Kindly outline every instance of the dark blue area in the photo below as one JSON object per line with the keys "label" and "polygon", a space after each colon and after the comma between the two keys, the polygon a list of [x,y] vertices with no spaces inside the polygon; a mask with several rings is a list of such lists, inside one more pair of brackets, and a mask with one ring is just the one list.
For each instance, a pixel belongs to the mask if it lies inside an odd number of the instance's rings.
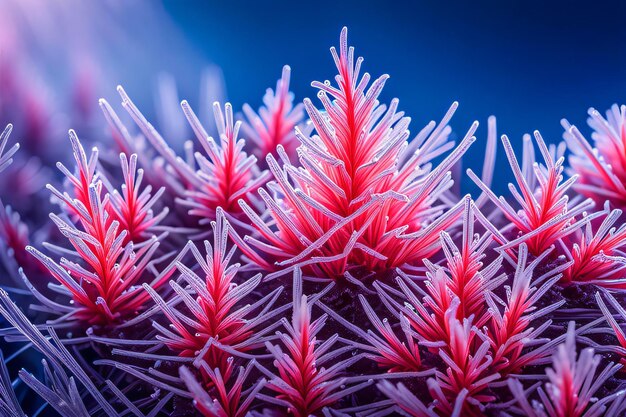
{"label": "dark blue area", "polygon": [[[383,94],[385,100],[398,96],[402,108],[413,118],[412,132],[416,133],[428,120],[440,118],[454,99],[461,104],[452,124],[456,133],[461,136],[475,118],[480,121],[479,140],[466,159],[466,165],[478,168],[482,165],[487,116],[496,114],[500,133],[505,133],[519,146],[522,134],[538,129],[551,142],[561,141],[560,119],[564,117],[579,125],[585,125],[587,108],[591,106],[604,110],[613,103],[626,101],[626,6],[617,1],[597,2],[546,1],[542,2],[502,1],[444,2],[288,1],[165,1],[165,7],[196,48],[224,71],[229,99],[237,109],[245,102],[258,106],[265,88],[274,85],[283,64],[292,65],[292,88],[299,99],[316,94],[309,82],[331,78],[334,74],[328,47],[337,44],[341,26],[349,26],[349,41],[365,59],[365,69],[373,75],[387,73],[392,76]],[[496,190],[502,193],[510,175],[500,147]]]}

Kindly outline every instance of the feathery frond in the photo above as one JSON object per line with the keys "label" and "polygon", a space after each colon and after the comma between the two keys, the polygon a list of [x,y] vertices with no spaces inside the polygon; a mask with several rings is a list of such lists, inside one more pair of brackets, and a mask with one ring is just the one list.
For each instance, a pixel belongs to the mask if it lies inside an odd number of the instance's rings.
{"label": "feathery frond", "polygon": [[450,149],[454,143],[446,142],[449,131],[447,123],[456,107],[455,103],[438,127],[433,122],[423,129],[413,143],[420,148],[407,144],[409,119],[397,110],[399,100],[393,99],[388,108],[379,104],[378,98],[388,77],[384,75],[373,81],[369,87],[370,75],[365,73],[359,80],[362,58],[354,59],[354,49],[347,44],[347,28],[341,33],[339,53],[332,47],[331,52],[338,71],[336,88],[329,83],[313,82],[325,111],[318,110],[308,98],[303,101],[316,133],[296,127],[296,136],[302,145],[298,149],[301,167],[293,166],[282,146],[278,148],[279,162],[270,154],[266,160],[275,180],[258,191],[266,204],[271,226],[245,202],[240,202],[255,229],[255,234],[244,239],[236,237],[238,245],[248,258],[265,270],[290,269],[297,265],[311,271],[318,278],[340,279],[352,268],[364,267],[371,271],[385,270],[408,264],[415,264],[438,251],[438,233],[455,223],[463,206],[438,202],[452,185],[450,170],[473,141],[474,125],[458,147],[438,166],[431,171],[429,161]]}
{"label": "feathery frond", "polygon": [[[264,345],[264,339],[277,325],[268,323],[285,309],[272,309],[283,288],[279,287],[269,292],[253,303],[249,298],[261,281],[260,274],[246,280],[238,275],[240,264],[230,264],[236,249],[235,245],[228,250],[228,224],[222,211],[218,209],[217,220],[212,223],[214,242],[204,241],[205,256],[190,242],[184,249],[192,254],[192,259],[200,267],[197,272],[195,266],[187,266],[179,261],[176,266],[181,275],[179,280],[169,282],[176,296],[165,302],[149,284],[144,287],[170,322],[169,329],[153,322],[160,335],[156,337],[181,356],[199,358],[207,363],[210,369],[219,368],[225,379],[230,375],[230,350],[245,352]],[[229,348],[228,352],[223,349]]]}
{"label": "feathery frond", "polygon": [[218,102],[213,105],[216,123],[219,134],[219,144],[207,134],[187,102],[183,101],[181,105],[186,116],[207,156],[196,152],[194,156],[199,169],[195,174],[194,182],[198,185],[185,193],[186,197],[181,203],[189,207],[189,214],[204,219],[205,223],[210,220],[214,220],[216,216],[216,209],[220,207],[228,214],[237,216],[242,212],[237,202],[241,199],[248,202],[250,197],[266,180],[268,172],[259,172],[256,166],[256,157],[248,156],[243,150],[245,142],[238,137],[241,125],[240,121],[235,122],[231,104],[227,102],[223,111]]}
{"label": "feathery frond", "polygon": [[594,396],[607,380],[618,371],[621,366],[610,363],[597,374],[597,370],[600,364],[600,356],[595,354],[593,348],[586,348],[577,357],[575,329],[573,321],[569,326],[565,343],[558,346],[558,351],[553,355],[553,366],[545,371],[549,381],[545,384],[545,388],[540,387],[538,391],[540,402],[530,403],[521,383],[515,379],[509,380],[509,386],[519,405],[522,410],[522,414],[531,417],[607,417],[621,415],[625,410],[622,404],[619,410],[612,407],[610,412],[606,412],[609,404],[617,399],[624,396],[624,391],[619,391],[598,399]]}
{"label": "feathery frond", "polygon": [[589,116],[588,123],[593,130],[592,137],[594,147],[588,142],[577,128],[569,124],[566,120],[562,120],[562,124],[565,129],[563,136],[572,154],[569,158],[570,170],[580,176],[579,183],[574,186],[575,190],[583,195],[593,198],[600,206],[607,200],[621,209],[626,205],[626,142],[626,106],[614,104],[606,113],[606,119],[595,109],[591,108],[588,112]]}
{"label": "feathery frond", "polygon": [[[458,319],[474,317],[476,326],[480,328],[487,319],[487,308],[485,293],[493,290],[501,284],[505,278],[504,274],[496,276],[500,270],[502,262],[502,255],[498,256],[489,265],[484,265],[483,261],[493,241],[493,235],[487,231],[481,235],[475,234],[475,213],[479,210],[467,196],[464,200],[463,225],[460,249],[454,242],[451,236],[446,232],[441,232],[440,242],[446,259],[445,270],[448,277],[447,284],[447,289],[459,299],[457,314]],[[427,263],[431,273],[436,273],[438,266]]]}
{"label": "feathery frond", "polygon": [[[104,193],[102,181],[98,180],[97,165],[97,151],[93,151],[89,160],[75,133],[70,130],[70,137],[78,170],[76,176],[61,164],[57,164],[60,170],[66,175],[71,186],[73,196],[66,192],[62,193],[52,186],[48,187],[70,215],[77,219],[73,221],[64,216],[51,214],[51,218],[61,232],[72,245],[73,250],[48,246],[54,250],[73,257],[75,261],[63,257],[58,263],[31,246],[26,249],[45,266],[49,272],[61,285],[56,291],[71,298],[70,305],[63,306],[37,293],[38,300],[53,312],[63,314],[57,323],[65,326],[74,319],[84,323],[103,325],[114,323],[134,315],[142,308],[150,296],[142,290],[141,283],[150,281],[153,288],[157,288],[167,280],[168,272],[150,279],[150,263],[159,245],[156,235],[136,247],[132,241],[125,244],[129,231],[121,228],[120,223],[113,214],[123,209],[111,210],[111,205],[117,202]],[[144,211],[134,211],[135,216],[152,217],[144,205]],[[148,200],[150,194],[143,194]]]}
{"label": "feathery frond", "polygon": [[248,121],[242,124],[242,131],[251,142],[247,145],[260,161],[264,161],[268,153],[278,157],[277,150],[279,144],[289,158],[296,158],[296,149],[299,144],[294,132],[295,127],[303,121],[304,115],[304,109],[301,103],[294,104],[294,95],[289,91],[289,87],[291,70],[289,66],[285,65],[282,70],[282,76],[277,82],[275,91],[268,88],[263,98],[264,105],[257,113],[247,104],[243,105],[243,112]]}
{"label": "feathery frond", "polygon": [[268,376],[267,388],[274,392],[272,397],[263,394],[257,397],[286,408],[296,417],[304,417],[316,414],[350,394],[370,384],[368,381],[346,387],[348,380],[342,376],[348,367],[359,360],[359,356],[353,356],[347,359],[341,359],[342,355],[352,349],[349,345],[348,349],[335,346],[338,338],[336,333],[320,343],[318,337],[325,325],[327,315],[312,320],[312,306],[315,302],[315,298],[310,299],[302,293],[302,278],[300,270],[296,269],[294,273],[293,312],[291,323],[283,318],[281,322],[287,333],[277,332],[278,337],[286,351],[278,346],[266,341],[266,348],[272,353],[278,374],[274,374],[267,370],[263,370]]}
{"label": "feathery frond", "polygon": [[[217,102],[213,104],[215,120],[219,135],[219,142],[209,136],[187,101],[182,101],[181,107],[205,154],[194,151],[191,141],[186,144],[187,159],[177,156],[164,139],[133,103],[122,87],[117,87],[122,99],[122,103],[142,132],[144,136],[168,166],[167,171],[173,179],[168,180],[169,186],[177,195],[177,202],[187,207],[189,213],[202,225],[206,225],[215,219],[217,207],[221,207],[228,214],[237,217],[242,213],[237,201],[241,199],[249,202],[253,192],[266,181],[267,175],[265,171],[261,172],[256,166],[256,157],[247,155],[243,150],[245,142],[238,138],[241,122],[235,122],[232,107],[228,102],[223,109]],[[109,111],[111,121],[115,119]]]}
{"label": "feathery frond", "polygon": [[142,188],[142,182],[144,175],[143,169],[137,167],[138,156],[134,153],[128,158],[125,153],[120,153],[120,161],[124,182],[121,186],[121,193],[114,188],[108,189],[110,214],[118,221],[121,229],[127,231],[124,245],[131,241],[136,245],[143,243],[155,234],[156,228],[169,212],[168,208],[164,207],[161,212],[155,215],[152,210],[165,190],[164,186],[151,196],[152,187],[148,185]]}
{"label": "feathery frond", "polygon": [[573,245],[563,246],[567,257],[571,260],[571,264],[564,272],[562,279],[564,283],[592,284],[609,289],[626,289],[626,280],[623,275],[626,270],[626,224],[620,223],[619,227],[615,227],[623,212],[619,209],[609,210],[608,203],[604,211],[596,213],[594,217],[601,215],[606,216],[594,232],[591,217],[576,240],[572,239]]}
{"label": "feathery frond", "polygon": [[567,192],[577,179],[577,175],[565,181],[563,177],[564,166],[563,149],[547,146],[539,132],[535,131],[534,135],[545,165],[540,165],[535,159],[535,152],[529,136],[525,136],[521,168],[509,140],[504,134],[502,140],[507,157],[519,187],[519,191],[510,183],[509,190],[522,209],[517,211],[502,197],[498,197],[469,169],[468,174],[516,229],[520,236],[509,242],[501,242],[505,248],[514,248],[523,242],[527,245],[529,252],[535,256],[539,256],[560,239],[575,231],[576,217],[593,207],[594,203],[590,199],[580,202],[570,202]]}
{"label": "feathery frond", "polygon": [[[528,250],[524,242],[519,246],[518,261],[511,285],[506,287],[506,300],[501,300],[492,292],[488,293],[487,301],[490,308],[491,318],[487,326],[487,333],[493,350],[494,368],[504,375],[518,372],[525,366],[539,363],[550,354],[550,346],[545,339],[540,339],[541,335],[553,322],[545,317],[563,305],[564,300],[557,301],[538,309],[539,302],[552,286],[561,278],[563,270],[567,268],[569,264],[564,264],[556,268],[552,268],[539,277],[534,277],[539,265],[548,256],[549,250],[528,264]],[[533,323],[541,319],[541,323],[535,328]],[[504,307],[503,311],[499,305]]]}
{"label": "feathery frond", "polygon": [[[501,375],[494,371],[491,366],[493,359],[489,351],[490,349],[489,342],[483,334],[471,323],[471,319],[464,319],[461,323],[453,312],[447,315],[449,322],[449,341],[446,347],[438,351],[447,369],[443,372],[438,372],[435,380],[431,380],[429,384],[429,392],[436,401],[435,408],[439,410],[446,415],[477,416],[483,415],[484,405],[495,400],[494,396],[486,392],[490,383],[499,379]],[[452,309],[454,310],[458,304],[454,303]]]}
{"label": "feathery frond", "polygon": [[251,388],[244,390],[244,385],[255,365],[253,360],[245,367],[240,367],[236,377],[232,376],[233,381],[229,383],[224,378],[218,368],[212,369],[208,367],[207,363],[203,361],[200,366],[203,373],[207,375],[209,380],[212,385],[213,397],[207,392],[205,387],[197,381],[192,372],[184,366],[180,368],[180,373],[181,377],[194,398],[194,404],[203,416],[210,417],[244,417],[248,415],[248,412],[257,393],[263,388],[265,381],[263,378],[253,384]]}

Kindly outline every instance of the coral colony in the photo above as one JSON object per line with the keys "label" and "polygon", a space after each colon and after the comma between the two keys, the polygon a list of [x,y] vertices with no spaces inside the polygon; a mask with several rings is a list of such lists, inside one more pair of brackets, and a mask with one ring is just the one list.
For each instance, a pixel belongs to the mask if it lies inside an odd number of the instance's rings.
{"label": "coral colony", "polygon": [[[258,111],[245,104],[239,113],[230,103],[214,103],[215,138],[186,100],[180,106],[196,138],[185,144],[183,156],[150,122],[120,86],[121,107],[100,101],[112,138],[106,145],[88,149],[74,130],[68,134],[73,157],[57,164],[62,182],[50,176],[49,197],[56,208],[35,234],[29,216],[18,214],[16,201],[0,204],[2,360],[0,371],[0,415],[7,416],[324,416],[476,417],[481,416],[593,417],[626,416],[626,306],[626,228],[622,211],[626,204],[626,107],[613,106],[605,117],[590,109],[591,140],[564,120],[564,143],[549,146],[538,132],[524,137],[520,150],[504,135],[501,143],[515,180],[507,197],[498,197],[491,189],[497,142],[495,119],[489,119],[486,143],[476,140],[477,122],[455,144],[448,124],[458,105],[454,103],[439,123],[431,122],[414,134],[396,98],[385,104],[379,99],[388,76],[371,79],[342,30],[338,49],[330,48],[337,71],[334,81],[312,82],[318,98],[297,103],[289,90],[290,68],[285,66],[274,91],[269,88]],[[466,171],[476,186],[476,195],[457,196],[452,185],[462,179],[452,174],[470,145],[487,147],[482,173]],[[6,170],[20,152],[8,125],[0,137],[0,170]]]}

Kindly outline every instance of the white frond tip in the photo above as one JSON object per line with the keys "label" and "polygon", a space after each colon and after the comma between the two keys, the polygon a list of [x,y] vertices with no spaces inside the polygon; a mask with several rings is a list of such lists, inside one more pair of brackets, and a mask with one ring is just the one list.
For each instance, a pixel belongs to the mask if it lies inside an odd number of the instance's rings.
{"label": "white frond tip", "polygon": [[[574,322],[571,322],[568,327],[565,342],[559,345],[556,352],[553,356],[552,368],[545,370],[548,381],[544,386],[537,389],[539,401],[529,401],[528,394],[523,388],[520,382],[513,379],[509,381],[509,386],[519,406],[521,415],[532,417],[538,417],[577,416],[581,417],[596,416],[613,416],[622,415],[626,410],[622,398],[625,392],[619,391],[598,398],[594,396],[614,374],[619,370],[622,366],[610,363],[598,373],[597,370],[600,364],[600,355],[595,355],[594,348],[585,348],[578,355],[576,348],[576,332]],[[608,409],[612,410],[610,414],[604,414]]]}
{"label": "white frond tip", "polygon": [[0,135],[0,172],[6,169],[13,161],[13,157],[20,147],[18,143],[15,144],[7,150],[6,149],[9,139],[11,133],[13,129],[13,124],[8,124]]}

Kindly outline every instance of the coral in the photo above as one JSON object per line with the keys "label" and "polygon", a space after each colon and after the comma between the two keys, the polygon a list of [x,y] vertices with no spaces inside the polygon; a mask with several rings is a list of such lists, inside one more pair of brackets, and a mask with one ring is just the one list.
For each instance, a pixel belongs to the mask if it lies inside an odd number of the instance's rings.
{"label": "coral", "polygon": [[216,398],[212,398],[198,382],[190,371],[185,367],[181,367],[180,371],[181,377],[185,382],[194,399],[195,406],[204,416],[211,417],[242,417],[246,416],[256,396],[265,383],[265,379],[260,379],[255,385],[253,389],[244,394],[243,389],[244,382],[248,377],[254,365],[253,361],[245,368],[241,367],[235,379],[230,388],[227,388],[226,383],[218,368],[211,370],[204,361],[201,366],[209,378],[212,385],[217,393]]}
{"label": "coral", "polygon": [[[545,356],[549,355],[550,344],[545,344],[546,340],[542,340],[538,337],[553,323],[546,316],[563,305],[564,299],[538,308],[539,301],[561,277],[562,271],[566,268],[567,264],[551,269],[539,277],[534,277],[540,263],[550,252],[545,252],[543,256],[537,258],[527,264],[528,249],[522,243],[518,262],[511,286],[506,288],[507,300],[497,300],[497,295],[487,293],[487,301],[491,308],[492,317],[488,326],[488,332],[494,353],[494,365],[499,372],[508,374],[518,372],[524,367],[541,361]],[[543,321],[536,329],[531,323],[539,319]],[[504,305],[503,313],[498,305]]]}
{"label": "coral", "polygon": [[583,283],[594,284],[605,288],[620,289],[626,289],[626,282],[623,277],[623,272],[625,265],[625,260],[623,247],[626,243],[626,225],[622,224],[617,228],[614,226],[618,221],[622,213],[620,209],[609,210],[608,204],[604,211],[596,213],[596,218],[604,214],[604,218],[594,234],[591,218],[586,224],[585,228],[579,235],[579,239],[575,240],[571,247],[565,246],[566,256],[571,260],[571,264],[564,272],[563,281],[567,283]]}
{"label": "coral", "polygon": [[[476,139],[477,121],[456,142],[449,123],[458,106],[455,101],[439,123],[431,121],[411,139],[409,123],[396,98],[383,105],[387,75],[372,79],[348,44],[346,28],[342,29],[339,48],[330,50],[338,73],[332,82],[313,82],[320,104],[308,99],[299,104],[290,90],[291,69],[286,65],[275,89],[268,89],[258,113],[246,104],[240,116],[230,103],[201,106],[197,115],[186,100],[178,105],[174,80],[161,78],[159,112],[161,135],[120,86],[117,91],[137,130],[129,128],[106,100],[99,101],[111,140],[86,152],[73,129],[69,135],[75,167],[59,161],[62,183],[9,142],[10,124],[0,136],[0,250],[0,314],[1,318],[0,415],[118,416],[333,417],[403,415],[415,417],[470,417],[527,415],[541,417],[607,417],[625,414],[624,374],[611,360],[626,363],[626,311],[623,306],[626,233],[621,206],[626,200],[623,168],[624,108],[613,107],[606,120],[591,111],[595,151],[576,129],[566,124],[565,144],[549,145],[538,132],[524,136],[520,162],[507,135],[501,139],[517,185],[509,185],[510,196],[498,197],[492,190],[497,142],[495,117],[488,119],[485,157],[480,178],[471,168],[466,174],[479,188],[477,196],[460,193],[461,159]],[[39,196],[44,181],[60,211],[42,222],[40,214],[50,212]],[[196,139],[176,143],[192,131]],[[84,96],[74,99],[87,112]]]}
{"label": "coral", "polygon": [[242,125],[242,130],[251,143],[247,144],[251,150],[261,161],[265,160],[266,155],[271,154],[275,157],[279,156],[277,152],[278,145],[282,147],[288,157],[295,158],[298,144],[294,131],[295,127],[303,121],[304,115],[304,109],[301,103],[294,104],[294,97],[289,88],[291,70],[289,66],[284,66],[281,77],[277,82],[275,91],[268,89],[263,98],[264,107],[261,107],[256,114],[248,104],[243,105],[243,111],[248,121]]}
{"label": "coral", "polygon": [[[132,198],[135,184],[125,156],[121,157],[122,165],[126,181],[122,197],[114,198],[104,193],[102,181],[98,179],[99,174],[96,170],[98,153],[93,149],[89,159],[75,133],[70,130],[70,138],[78,171],[74,175],[61,163],[58,168],[67,176],[69,192],[62,192],[51,186],[50,190],[73,220],[63,215],[51,214],[50,218],[57,226],[60,232],[71,243],[73,250],[60,248],[56,251],[76,257],[76,262],[63,258],[57,263],[34,247],[28,246],[27,250],[48,269],[50,274],[62,285],[56,291],[72,298],[71,304],[63,306],[37,293],[37,299],[52,311],[63,314],[56,322],[63,327],[74,320],[89,324],[107,325],[124,319],[137,313],[149,298],[148,294],[137,284],[148,279],[154,288],[158,288],[169,276],[167,272],[149,279],[149,266],[159,244],[157,235],[136,245],[127,239],[130,230],[124,229],[119,225],[138,225],[132,232],[146,233],[162,215],[153,218],[150,202],[140,203],[129,210],[129,204],[137,204]],[[149,200],[149,193],[144,193],[142,199]],[[131,156],[131,165],[135,165],[136,157]],[[118,215],[122,222],[115,219]]]}
{"label": "coral", "polygon": [[238,214],[240,209],[237,202],[254,193],[259,186],[265,182],[266,175],[255,173],[256,158],[246,155],[243,151],[245,141],[238,138],[241,122],[235,122],[231,105],[227,102],[223,112],[218,103],[214,103],[215,118],[220,140],[220,148],[204,131],[187,103],[183,102],[182,107],[209,159],[196,152],[195,157],[200,170],[196,172],[196,177],[202,184],[199,190],[188,191],[185,203],[190,207],[189,214],[206,219],[215,219],[215,211],[218,207],[230,214]]}
{"label": "coral", "polygon": [[[216,218],[216,211],[219,206],[230,216],[241,217],[242,212],[238,200],[252,200],[252,193],[267,180],[267,172],[258,170],[255,156],[248,156],[243,150],[245,141],[238,138],[241,122],[234,120],[232,106],[228,103],[222,108],[219,103],[213,103],[214,115],[219,137],[219,142],[210,137],[187,102],[183,100],[181,107],[206,156],[199,152],[193,152],[192,143],[187,141],[186,152],[189,156],[185,159],[176,156],[175,152],[138,109],[123,89],[118,87],[124,106],[161,159],[168,166],[159,168],[161,180],[156,182],[163,183],[174,196],[175,203],[187,207],[187,214],[196,220],[196,224],[185,219],[181,219],[181,226],[191,226],[203,236],[202,229]],[[131,142],[126,129],[106,102],[100,101],[105,113],[124,144]]]}
{"label": "coral", "polygon": [[593,108],[589,109],[589,116],[588,123],[593,130],[592,137],[595,148],[587,141],[578,129],[565,120],[561,121],[565,131],[563,136],[572,153],[569,159],[571,171],[580,176],[580,184],[574,187],[581,194],[592,198],[601,204],[608,200],[622,209],[626,203],[626,172],[624,168],[626,149],[626,133],[625,122],[626,106],[614,104],[606,113],[606,118],[603,118],[599,112]]}
{"label": "coral", "polygon": [[291,322],[283,318],[282,323],[287,333],[276,333],[287,352],[267,341],[267,348],[274,358],[274,365],[278,373],[271,376],[266,385],[275,394],[271,396],[263,395],[268,402],[286,407],[289,412],[298,417],[304,417],[317,414],[324,408],[329,406],[353,392],[357,391],[370,383],[366,382],[346,388],[347,379],[341,376],[347,368],[360,359],[357,355],[341,361],[338,357],[346,350],[335,346],[339,335],[333,335],[320,343],[317,338],[325,325],[326,319],[325,315],[313,320],[311,309],[313,302],[301,293],[302,279],[300,269],[294,271],[293,310]]}
{"label": "coral", "polygon": [[509,140],[506,136],[502,137],[505,152],[520,190],[516,190],[513,185],[509,183],[509,189],[522,210],[517,211],[502,197],[498,198],[470,169],[467,173],[511,223],[509,227],[514,227],[520,236],[510,242],[500,242],[507,248],[516,246],[523,242],[527,245],[530,253],[536,256],[541,255],[553,244],[576,230],[576,217],[593,207],[593,203],[590,199],[574,204],[569,201],[568,190],[577,180],[577,175],[564,181],[563,172],[564,158],[561,154],[563,150],[553,147],[549,149],[538,131],[534,135],[545,164],[541,166],[535,159],[533,147],[528,136],[524,137],[524,152],[522,160],[522,167],[520,167]]}
{"label": "coral", "polygon": [[[244,352],[263,345],[264,340],[263,336],[271,331],[274,326],[268,324],[282,309],[271,309],[284,288],[280,287],[269,292],[253,303],[249,303],[251,294],[261,282],[260,274],[243,281],[239,275],[240,264],[229,265],[237,247],[227,248],[229,226],[222,212],[218,210],[217,220],[212,223],[214,244],[204,241],[205,257],[190,241],[183,252],[191,251],[193,261],[200,267],[198,273],[193,271],[198,268],[177,262],[176,266],[181,275],[180,279],[170,282],[171,289],[181,297],[173,300],[177,302],[181,300],[185,310],[163,300],[152,286],[147,284],[144,287],[170,322],[169,329],[154,323],[161,334],[156,338],[162,341],[172,350],[183,356],[198,357],[207,363],[211,370],[219,369],[226,378],[231,373],[229,358],[232,354],[232,350]],[[229,352],[223,351],[224,347],[230,347]]]}
{"label": "coral", "polygon": [[[452,147],[450,142],[446,142],[449,131],[447,123],[456,108],[455,103],[437,127],[432,123],[422,130],[411,146],[407,146],[409,118],[397,110],[399,101],[395,99],[387,106],[379,104],[378,98],[388,77],[384,75],[376,79],[368,86],[371,77],[367,72],[359,79],[363,58],[354,58],[354,49],[347,44],[347,29],[341,32],[339,51],[332,47],[331,52],[338,71],[336,87],[327,82],[313,82],[325,112],[316,109],[310,99],[304,99],[304,106],[315,130],[295,128],[296,136],[302,145],[298,148],[300,166],[293,165],[283,148],[278,146],[279,160],[268,154],[267,161],[274,178],[259,194],[267,206],[267,214],[259,215],[245,202],[240,202],[255,229],[255,234],[244,239],[236,237],[238,245],[250,260],[267,271],[290,270],[293,266],[308,267],[313,275],[339,280],[356,267],[363,267],[370,271],[383,271],[408,264],[416,264],[437,252],[438,233],[453,224],[461,213],[462,204],[447,204],[441,197],[452,185],[450,169],[460,158],[473,141],[475,123],[460,144],[442,163],[431,170],[428,162]],[[272,228],[265,221],[266,216],[271,218]]]}
{"label": "coral", "polygon": [[[514,379],[509,380],[509,386],[519,404],[523,415],[533,417],[571,417],[612,416],[620,415],[626,410],[622,401],[615,401],[625,394],[621,391],[599,399],[594,396],[607,380],[618,371],[621,365],[609,364],[596,375],[600,360],[600,356],[594,354],[593,348],[586,348],[577,356],[574,323],[569,326],[565,343],[558,346],[558,351],[554,354],[552,368],[545,369],[549,382],[545,383],[545,388],[539,388],[538,392],[541,402],[535,402],[531,405],[521,383]],[[608,405],[615,402],[612,407]]]}
{"label": "coral", "polygon": [[148,240],[155,230],[157,225],[165,218],[169,211],[167,207],[155,216],[152,209],[164,192],[164,188],[159,189],[155,194],[151,196],[151,185],[142,188],[143,170],[137,168],[137,154],[132,154],[129,159],[126,154],[120,153],[120,161],[124,182],[121,187],[121,193],[108,184],[108,189],[110,197],[109,202],[110,214],[114,220],[118,221],[122,230],[127,230],[124,245],[131,241],[136,244],[140,244]]}

